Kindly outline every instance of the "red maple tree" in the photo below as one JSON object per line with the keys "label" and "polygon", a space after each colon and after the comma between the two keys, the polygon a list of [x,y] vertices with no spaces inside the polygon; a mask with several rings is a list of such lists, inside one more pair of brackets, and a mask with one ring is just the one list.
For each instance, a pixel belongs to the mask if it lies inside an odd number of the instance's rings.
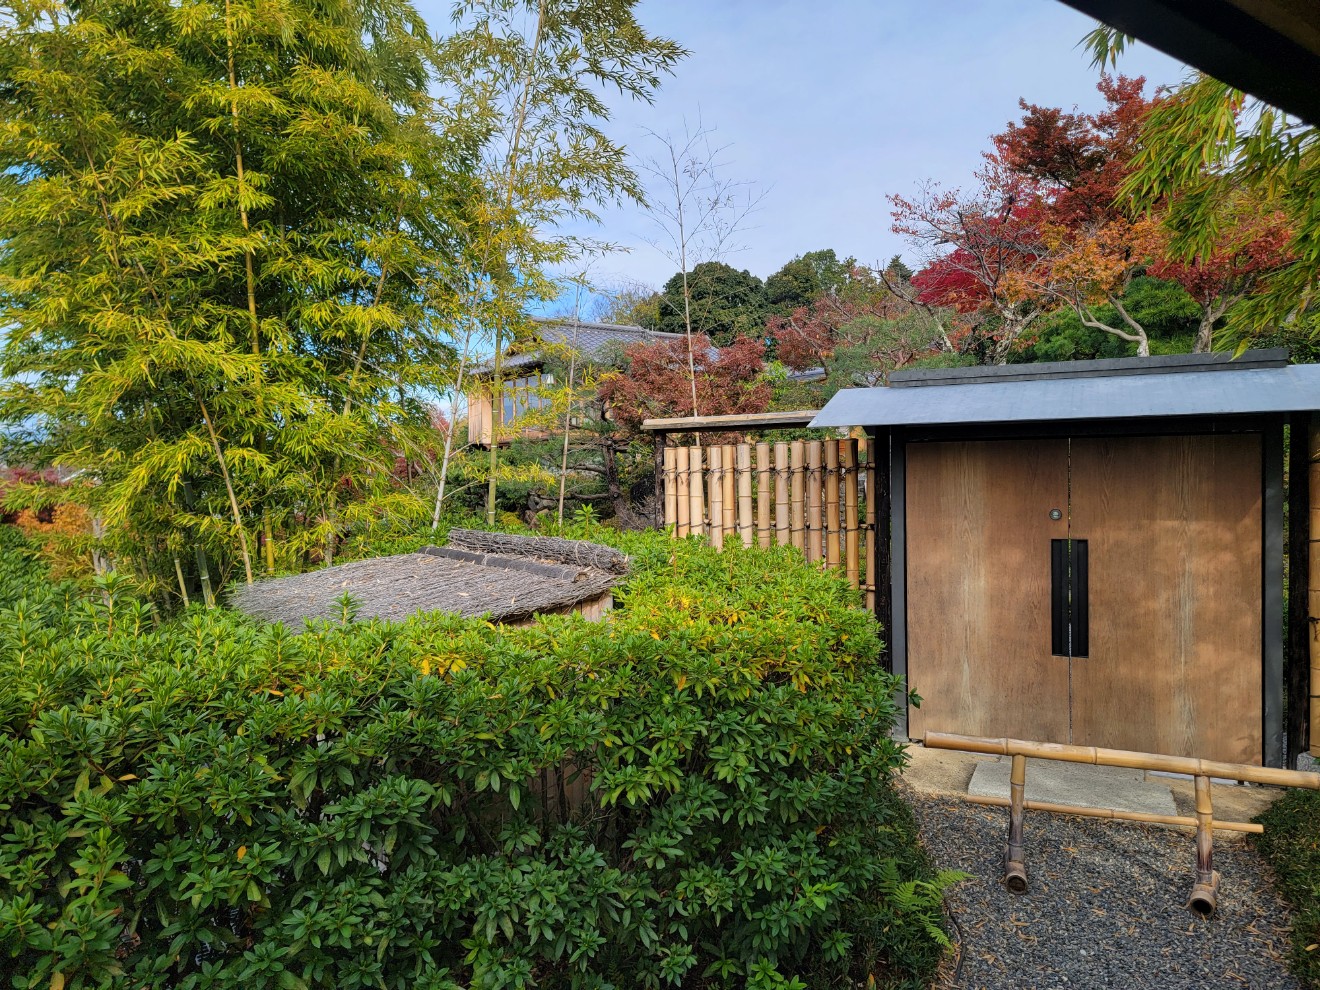
{"label": "red maple tree", "polygon": [[[677,339],[649,344],[635,344],[623,352],[628,362],[627,372],[604,376],[597,393],[609,416],[626,431],[637,431],[644,419],[694,416],[687,339]],[[769,407],[773,391],[764,377],[765,344],[745,336],[718,350],[704,334],[692,336],[697,405],[701,415],[748,414],[763,412]]]}

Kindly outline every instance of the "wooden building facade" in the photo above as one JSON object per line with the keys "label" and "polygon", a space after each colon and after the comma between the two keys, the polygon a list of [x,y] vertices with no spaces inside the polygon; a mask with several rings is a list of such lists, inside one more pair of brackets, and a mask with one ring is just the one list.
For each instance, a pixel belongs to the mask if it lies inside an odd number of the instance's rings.
{"label": "wooden building facade", "polygon": [[[908,707],[906,733],[919,740],[928,731],[1022,738],[1277,766],[1291,764],[1307,744],[1310,659],[1320,594],[1307,606],[1310,504],[1311,413],[1320,408],[1320,366],[1289,366],[1285,351],[1266,351],[1241,356],[1206,355],[898,373],[887,387],[841,391],[814,419],[813,427],[865,427],[876,459],[877,538],[877,612],[886,629],[888,660],[922,702]],[[1285,438],[1291,435],[1290,538],[1285,547]],[[1290,571],[1291,600],[1284,609],[1285,565]]]}

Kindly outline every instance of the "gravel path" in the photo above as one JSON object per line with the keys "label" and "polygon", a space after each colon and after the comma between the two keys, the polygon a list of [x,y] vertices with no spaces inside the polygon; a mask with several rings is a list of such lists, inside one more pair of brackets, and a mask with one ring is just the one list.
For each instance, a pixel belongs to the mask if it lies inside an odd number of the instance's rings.
{"label": "gravel path", "polygon": [[908,794],[927,845],[940,868],[959,869],[975,876],[951,890],[948,899],[958,925],[957,952],[935,985],[942,990],[1051,990],[1058,988],[1158,988],[1162,990],[1213,990],[1217,988],[1298,988],[1283,959],[1288,947],[1288,909],[1271,888],[1265,863],[1245,843],[1215,841],[1215,867],[1222,873],[1218,913],[1212,921],[1200,920],[1182,907],[1194,877],[1194,849],[1190,831],[1027,812],[1025,830],[1030,891],[1027,895],[1011,895],[999,882],[1008,811],[974,806],[958,800]]}

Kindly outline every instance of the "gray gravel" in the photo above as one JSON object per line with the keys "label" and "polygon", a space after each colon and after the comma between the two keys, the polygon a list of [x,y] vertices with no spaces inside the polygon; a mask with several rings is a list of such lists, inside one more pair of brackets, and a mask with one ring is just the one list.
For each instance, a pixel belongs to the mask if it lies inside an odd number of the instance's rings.
{"label": "gray gravel", "polygon": [[1194,877],[1194,850],[1190,831],[1027,812],[1025,831],[1030,889],[1028,895],[1011,895],[999,882],[1008,811],[974,806],[958,800],[909,794],[922,834],[938,866],[974,874],[947,896],[957,924],[957,953],[948,963],[937,986],[944,990],[1050,990],[1057,988],[1158,988],[1162,990],[1229,988],[1297,988],[1284,963],[1289,941],[1287,907],[1271,888],[1268,867],[1246,843],[1215,841],[1215,867],[1222,873],[1218,914],[1210,921],[1195,918],[1183,905]]}

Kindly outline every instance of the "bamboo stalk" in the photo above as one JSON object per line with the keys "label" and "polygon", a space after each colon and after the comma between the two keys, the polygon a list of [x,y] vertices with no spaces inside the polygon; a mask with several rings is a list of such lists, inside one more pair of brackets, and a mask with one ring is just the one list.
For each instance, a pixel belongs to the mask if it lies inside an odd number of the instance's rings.
{"label": "bamboo stalk", "polygon": [[848,439],[842,443],[842,477],[844,504],[844,535],[845,571],[849,584],[855,588],[859,586],[860,565],[859,497],[858,442],[854,439]]}
{"label": "bamboo stalk", "polygon": [[957,750],[998,755],[1022,755],[1028,757],[1106,766],[1114,766],[1220,778],[1284,787],[1301,787],[1320,790],[1320,773],[1305,772],[1148,753],[1003,738],[978,737],[932,732],[925,735],[924,743],[928,748]]}
{"label": "bamboo stalk", "polygon": [[725,538],[735,537],[737,531],[737,491],[735,471],[736,453],[734,445],[722,445],[723,471],[722,480],[722,527]]}
{"label": "bamboo stalk", "polygon": [[[680,538],[686,537],[691,533],[690,522],[690,487],[689,454],[691,448],[685,446],[673,448],[675,477],[675,535]],[[666,514],[668,519],[669,506],[666,502]]]}
{"label": "bamboo stalk", "polygon": [[1010,773],[1010,824],[1004,859],[1004,881],[1009,890],[1017,894],[1025,893],[1028,888],[1023,833],[1025,805],[1025,786],[1026,760],[1024,756],[1016,754],[1012,757]]}
{"label": "bamboo stalk", "polygon": [[809,563],[823,560],[822,477],[822,441],[811,441],[807,447],[808,470],[806,480],[807,494],[807,539],[806,556]]}
{"label": "bamboo stalk", "polygon": [[1206,776],[1198,775],[1195,779],[1197,878],[1187,904],[1188,908],[1203,917],[1209,917],[1215,913],[1217,902],[1218,875],[1213,869],[1213,815],[1210,782]]}
{"label": "bamboo stalk", "polygon": [[754,540],[753,491],[752,482],[752,453],[750,444],[743,443],[736,446],[737,470],[736,484],[737,488],[737,509],[739,537],[745,547],[750,547]]}
{"label": "bamboo stalk", "polygon": [[840,533],[840,443],[834,440],[823,442],[824,466],[824,525],[826,533],[826,563],[828,567],[837,568],[842,563]]}
{"label": "bamboo stalk", "polygon": [[757,482],[756,490],[757,502],[757,527],[758,543],[761,548],[768,548],[772,542],[771,498],[771,476],[770,448],[768,443],[756,443],[756,460]]}
{"label": "bamboo stalk", "polygon": [[[1071,815],[1177,826],[1187,828],[1197,828],[1196,817],[1190,817],[1131,812],[1120,810],[1025,800],[1022,807],[1028,810]],[[1253,834],[1261,834],[1265,831],[1261,824],[1218,821],[1212,822],[1212,827],[1219,830]],[[994,807],[1011,807],[1011,799],[995,796],[965,795],[964,800],[969,803]]]}
{"label": "bamboo stalk", "polygon": [[799,549],[805,549],[806,545],[805,502],[805,443],[801,441],[793,441],[790,450],[791,525],[791,543]]}
{"label": "bamboo stalk", "polygon": [[877,445],[868,438],[865,442],[865,496],[866,530],[864,550],[865,555],[866,605],[869,611],[875,612],[877,591],[876,586],[880,551],[876,511],[876,496],[877,478],[876,469]]}
{"label": "bamboo stalk", "polygon": [[724,541],[723,510],[724,487],[722,481],[725,468],[723,462],[723,448],[717,445],[709,447],[707,455],[709,463],[709,537],[711,545],[718,550],[722,549]]}
{"label": "bamboo stalk", "polygon": [[1310,753],[1320,758],[1320,415],[1312,414],[1308,448],[1310,465],[1309,491],[1310,495],[1310,524],[1308,613],[1310,685],[1309,724]]}
{"label": "bamboo stalk", "polygon": [[791,541],[789,514],[789,489],[788,444],[784,442],[777,442],[774,446],[775,524],[775,542],[779,545],[788,545]]}
{"label": "bamboo stalk", "polygon": [[677,448],[669,447],[663,447],[662,471],[663,497],[663,525],[667,527],[676,526],[678,517],[678,498],[676,485],[677,469]]}
{"label": "bamboo stalk", "polygon": [[689,448],[689,533],[700,535],[705,533],[704,517],[705,509],[703,464],[703,449],[697,445]]}

